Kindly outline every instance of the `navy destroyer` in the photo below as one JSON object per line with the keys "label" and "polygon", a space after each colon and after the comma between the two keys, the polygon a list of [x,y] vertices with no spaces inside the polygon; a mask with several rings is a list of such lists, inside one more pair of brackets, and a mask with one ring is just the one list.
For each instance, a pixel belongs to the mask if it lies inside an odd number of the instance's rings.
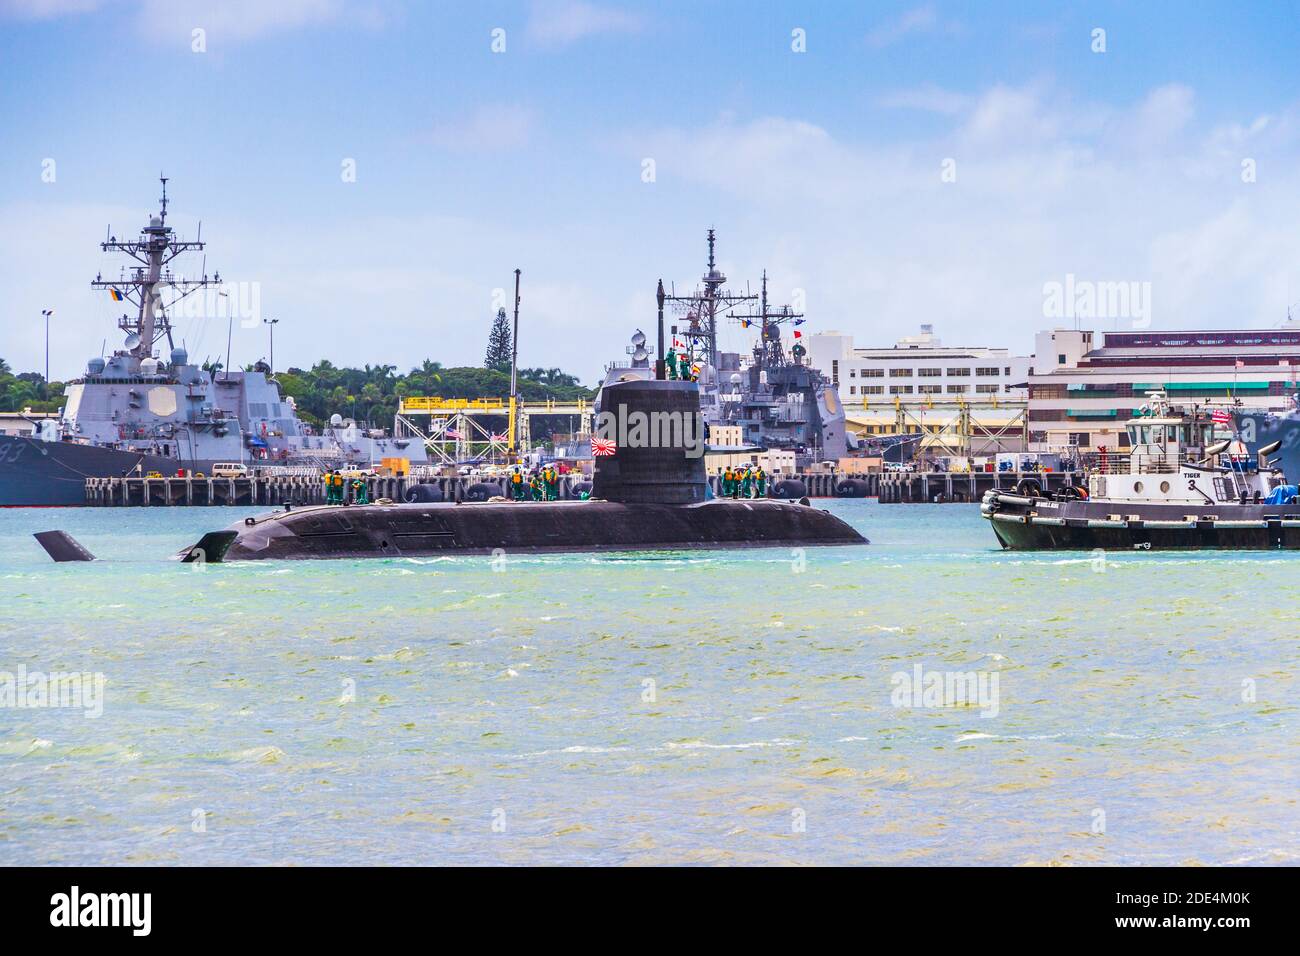
{"label": "navy destroyer", "polygon": [[167,178],[163,178],[161,206],[136,239],[121,241],[109,234],[102,251],[126,255],[133,262],[116,277],[96,276],[91,288],[133,308],[116,322],[125,342],[109,356],[90,358],[83,376],[67,384],[65,405],[58,418],[39,421],[32,437],[0,435],[0,506],[85,505],[85,479],[157,472],[168,477],[182,470],[208,474],[217,463],[325,467],[375,464],[386,458],[403,458],[415,464],[427,461],[424,443],[363,429],[338,417],[318,434],[298,418],[292,398],[283,396],[266,362],[257,362],[249,372],[221,368],[214,373],[191,361],[186,349],[174,340],[171,317],[181,301],[198,292],[218,296],[223,283],[219,273],[187,279],[171,270],[176,257],[205,249],[202,240],[183,241],[168,224]]}
{"label": "navy destroyer", "polygon": [[1280,449],[1277,441],[1257,447],[1253,455],[1238,437],[1215,439],[1216,419],[1200,410],[1185,412],[1171,406],[1163,392],[1153,392],[1138,416],[1126,422],[1131,448],[1127,455],[1101,455],[1085,484],[1047,495],[1035,479],[1023,479],[1014,492],[989,491],[980,506],[1002,547],[1015,550],[1300,549],[1300,493],[1269,457]]}
{"label": "navy destroyer", "polygon": [[[807,363],[807,350],[799,341],[805,316],[791,307],[769,305],[766,272],[758,294],[728,291],[727,278],[717,266],[715,254],[716,232],[709,228],[707,268],[699,285],[691,293],[665,295],[682,321],[670,327],[672,355],[699,384],[701,410],[707,425],[738,425],[745,448],[793,450],[797,467],[844,457],[858,440],[848,429],[836,386],[822,373]],[[628,349],[629,360],[608,365],[603,385],[653,378],[645,335],[637,330]],[[719,323],[726,320],[758,334],[750,354],[721,351],[718,346]]]}

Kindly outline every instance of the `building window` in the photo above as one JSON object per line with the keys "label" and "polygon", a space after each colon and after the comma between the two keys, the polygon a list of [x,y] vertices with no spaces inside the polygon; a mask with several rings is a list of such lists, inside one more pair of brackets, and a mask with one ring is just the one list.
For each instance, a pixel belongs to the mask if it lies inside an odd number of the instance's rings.
{"label": "building window", "polygon": [[905,394],[912,394],[914,388],[910,385],[890,385],[889,390],[890,394],[896,395]]}
{"label": "building window", "polygon": [[971,368],[947,368],[947,375],[950,377],[969,377],[971,374]]}
{"label": "building window", "polygon": [[832,381],[834,385],[838,386],[839,382],[839,360],[832,360]]}
{"label": "building window", "polygon": [[849,371],[849,377],[852,378],[856,378],[856,369],[851,368]]}
{"label": "building window", "polygon": [[997,367],[977,367],[975,373],[977,377],[995,377],[999,375],[999,371]]}
{"label": "building window", "polygon": [[941,376],[943,371],[942,368],[936,367],[921,367],[916,370],[919,377],[937,377]]}
{"label": "building window", "polygon": [[1009,377],[1012,373],[1012,371],[1011,367],[1005,367],[1004,370],[1004,374]]}
{"label": "building window", "polygon": [[970,386],[959,384],[949,384],[946,391],[950,394],[962,394],[967,392]]}
{"label": "building window", "polygon": [[942,386],[939,384],[921,384],[917,386],[917,392],[920,394],[938,394],[942,392]]}
{"label": "building window", "polygon": [[996,383],[976,384],[976,392],[988,394],[991,393],[998,393],[1000,386]]}
{"label": "building window", "polygon": [[1062,365],[1066,364],[1066,356],[1063,354],[1058,354],[1058,364]]}
{"label": "building window", "polygon": [[850,386],[849,391],[850,395],[857,395],[857,386]]}
{"label": "building window", "polygon": [[884,391],[884,387],[879,385],[872,385],[868,386],[863,386],[862,390],[864,395],[882,395]]}
{"label": "building window", "polygon": [[891,368],[889,371],[890,376],[895,378],[912,377],[914,371],[910,368]]}
{"label": "building window", "polygon": [[871,378],[884,377],[884,372],[883,368],[873,367],[862,369],[862,378]]}

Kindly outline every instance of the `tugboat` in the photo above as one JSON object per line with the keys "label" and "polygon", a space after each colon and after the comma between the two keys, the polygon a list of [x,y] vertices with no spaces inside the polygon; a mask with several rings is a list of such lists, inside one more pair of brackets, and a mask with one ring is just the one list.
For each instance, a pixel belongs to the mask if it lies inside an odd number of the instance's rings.
{"label": "tugboat", "polygon": [[1015,550],[1300,549],[1300,492],[1268,458],[1280,447],[1277,442],[1260,447],[1253,458],[1239,437],[1214,441],[1215,418],[1196,412],[1188,414],[1170,406],[1165,392],[1151,392],[1137,416],[1126,423],[1131,446],[1128,455],[1101,453],[1084,486],[1070,487],[1048,496],[1032,478],[1021,481],[1014,493],[994,490],[985,494],[981,508],[1003,548]]}

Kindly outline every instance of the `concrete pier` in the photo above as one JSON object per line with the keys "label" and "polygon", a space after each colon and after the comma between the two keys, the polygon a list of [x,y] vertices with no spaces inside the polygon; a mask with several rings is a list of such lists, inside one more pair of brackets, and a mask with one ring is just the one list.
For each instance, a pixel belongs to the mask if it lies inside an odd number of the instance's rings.
{"label": "concrete pier", "polygon": [[[323,504],[326,500],[325,484],[321,477],[271,475],[234,478],[193,477],[147,478],[90,478],[86,480],[86,504],[92,506],[213,506],[220,505],[277,507],[283,504]],[[437,489],[445,501],[483,500],[494,495],[504,495],[506,483],[503,478],[465,477],[422,478],[369,476],[365,479],[371,503],[383,497],[404,503],[407,490],[416,485],[427,485]],[[561,476],[558,497],[565,499],[578,497],[573,487],[585,479],[579,476]],[[345,488],[348,501],[355,500],[350,478]]]}
{"label": "concrete pier", "polygon": [[[985,472],[961,473],[912,472],[851,475],[824,473],[768,478],[768,492],[771,497],[849,498],[878,497],[881,503],[952,502],[978,502],[988,489],[1013,491],[1023,478],[1038,481],[1044,493],[1086,481],[1083,473]],[[283,504],[323,504],[327,497],[321,477],[260,475],[238,478],[91,478],[86,480],[86,504],[99,507],[142,506],[212,506],[221,505],[277,507]],[[408,489],[419,484],[436,488],[445,502],[484,500],[495,495],[508,496],[505,478],[483,476],[424,478],[370,476],[365,479],[371,503],[383,497],[404,503]],[[579,497],[574,487],[587,479],[568,474],[559,480],[559,497],[563,500]],[[714,495],[721,496],[721,478],[712,475],[707,478]],[[354,498],[350,480],[346,490],[348,501]]]}
{"label": "concrete pier", "polygon": [[978,503],[988,489],[1014,492],[1022,480],[1036,481],[1043,493],[1051,493],[1067,486],[1083,484],[1086,480],[1086,474],[1073,472],[976,472],[962,473],[928,472],[921,473],[895,472],[880,475],[879,496],[880,503],[920,503],[925,502]]}

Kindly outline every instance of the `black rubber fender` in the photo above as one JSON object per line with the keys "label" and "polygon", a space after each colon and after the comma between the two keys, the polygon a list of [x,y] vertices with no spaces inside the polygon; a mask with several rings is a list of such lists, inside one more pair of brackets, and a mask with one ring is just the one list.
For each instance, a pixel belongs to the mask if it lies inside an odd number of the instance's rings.
{"label": "black rubber fender", "polygon": [[842,498],[860,498],[867,497],[868,493],[868,487],[866,482],[858,479],[843,479],[836,484],[835,489],[836,496]]}
{"label": "black rubber fender", "polygon": [[437,503],[445,500],[444,492],[437,484],[418,484],[407,488],[404,495],[404,501],[408,503]]}
{"label": "black rubber fender", "polygon": [[773,483],[770,497],[791,500],[807,497],[808,493],[805,483],[797,479],[785,479]]}
{"label": "black rubber fender", "polygon": [[502,495],[500,485],[492,482],[479,482],[469,485],[464,494],[464,500],[471,502],[484,502],[494,496]]}

